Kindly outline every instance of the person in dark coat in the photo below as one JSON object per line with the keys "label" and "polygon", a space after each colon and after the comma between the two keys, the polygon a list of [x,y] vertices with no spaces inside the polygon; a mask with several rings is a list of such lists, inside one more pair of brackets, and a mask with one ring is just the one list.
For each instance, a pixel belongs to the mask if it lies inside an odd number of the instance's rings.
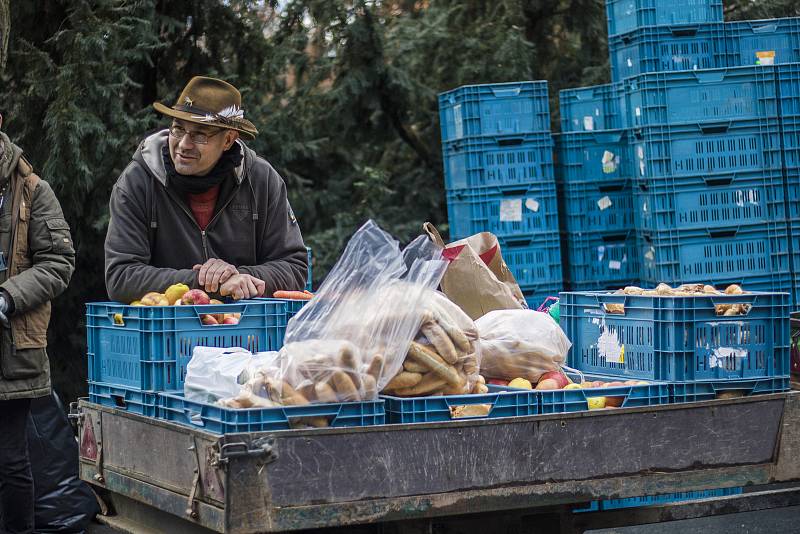
{"label": "person in dark coat", "polygon": [[226,82],[209,77],[194,77],[187,85],[173,106],[154,103],[155,110],[173,119],[169,127],[144,139],[114,186],[110,202],[110,221],[105,243],[105,280],[109,296],[116,301],[131,302],[152,291],[161,292],[178,283],[236,299],[270,295],[277,290],[302,290],[307,274],[307,255],[300,230],[288,200],[285,182],[269,163],[245,145],[242,138],[253,139],[258,130],[244,117],[239,90]]}

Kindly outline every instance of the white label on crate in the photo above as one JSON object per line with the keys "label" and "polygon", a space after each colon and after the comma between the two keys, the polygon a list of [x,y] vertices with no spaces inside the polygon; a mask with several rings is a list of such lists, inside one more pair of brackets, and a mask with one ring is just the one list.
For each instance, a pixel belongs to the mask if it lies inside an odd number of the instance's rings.
{"label": "white label on crate", "polygon": [[608,265],[610,270],[620,270],[622,266],[621,262],[617,260],[611,260]]}
{"label": "white label on crate", "polygon": [[645,161],[641,160],[639,162],[639,171],[641,176],[644,176],[646,171]]}
{"label": "white label on crate", "polygon": [[455,139],[459,139],[463,137],[463,123],[461,109],[461,104],[456,104],[453,108],[455,133]]}
{"label": "white label on crate", "polygon": [[604,174],[610,174],[616,172],[619,162],[619,158],[613,153],[607,150],[604,150],[603,156],[601,161],[602,165],[602,169]]}
{"label": "white label on crate", "polygon": [[598,246],[596,250],[597,252],[598,258],[598,262],[602,262],[605,254],[605,246]]}
{"label": "white label on crate", "polygon": [[645,159],[644,158],[644,152],[643,147],[642,145],[638,145],[637,148],[637,158],[641,160]]}
{"label": "white label on crate", "polygon": [[587,131],[593,131],[594,129],[594,120],[592,116],[584,116],[583,118],[583,122],[584,130]]}
{"label": "white label on crate", "polygon": [[610,329],[604,329],[597,342],[598,349],[598,353],[601,358],[605,358],[608,363],[621,363],[623,356],[623,348],[615,331]]}
{"label": "white label on crate", "polygon": [[767,51],[755,51],[756,59],[756,65],[770,66],[775,64],[775,56],[776,54],[774,50]]}
{"label": "white label on crate", "polygon": [[649,261],[653,261],[655,256],[655,252],[654,247],[650,247],[644,255],[645,259]]}
{"label": "white label on crate", "polygon": [[728,347],[717,347],[709,356],[709,367],[713,368],[717,367],[728,370],[737,370],[741,368],[741,361],[747,357],[747,351],[748,350]]}
{"label": "white label on crate", "polygon": [[501,200],[500,209],[500,222],[520,222],[522,219],[522,199],[507,199]]}
{"label": "white label on crate", "polygon": [[647,213],[649,209],[647,200],[645,200],[642,205],[642,212],[646,214]]}
{"label": "white label on crate", "polygon": [[635,109],[635,116],[637,117],[641,117],[641,108],[637,106]]}
{"label": "white label on crate", "polygon": [[534,212],[538,212],[540,205],[540,203],[535,199],[531,198],[527,198],[525,202],[525,204],[526,208]]}
{"label": "white label on crate", "polygon": [[600,199],[597,202],[598,208],[602,211],[612,206],[613,204],[609,196],[605,196]]}
{"label": "white label on crate", "polygon": [[633,63],[631,59],[629,57],[627,60],[627,65],[630,69],[631,68],[633,67]]}
{"label": "white label on crate", "polygon": [[735,195],[736,203],[737,207],[743,207],[747,204],[756,206],[759,204],[758,199],[758,195],[757,191],[752,189],[746,190],[737,190]]}

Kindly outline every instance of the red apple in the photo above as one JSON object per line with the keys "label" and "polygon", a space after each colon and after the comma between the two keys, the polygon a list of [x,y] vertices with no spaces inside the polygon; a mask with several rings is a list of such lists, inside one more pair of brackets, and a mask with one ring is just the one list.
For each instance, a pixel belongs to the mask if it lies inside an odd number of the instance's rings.
{"label": "red apple", "polygon": [[487,378],[486,381],[487,384],[490,384],[502,386],[506,386],[510,383],[509,382],[508,380],[489,378]]}
{"label": "red apple", "polygon": [[618,396],[612,396],[610,397],[606,397],[606,407],[621,407],[626,397]]}
{"label": "red apple", "polygon": [[552,390],[561,389],[561,387],[556,379],[552,378],[546,378],[544,379],[540,379],[535,388],[537,390]]}
{"label": "red apple", "polygon": [[199,289],[193,289],[186,292],[181,298],[182,304],[195,305],[206,305],[210,303],[210,299],[207,293]]}
{"label": "red apple", "polygon": [[235,325],[239,323],[238,319],[234,317],[227,317],[224,319],[222,324],[229,325]]}
{"label": "red apple", "polygon": [[544,373],[539,380],[540,384],[544,380],[553,379],[558,385],[558,387],[554,389],[560,389],[567,385],[569,381],[565,374],[560,371],[552,371]]}
{"label": "red apple", "polygon": [[203,325],[217,325],[219,324],[215,317],[212,315],[208,314],[204,314],[202,315],[201,316],[201,321]]}

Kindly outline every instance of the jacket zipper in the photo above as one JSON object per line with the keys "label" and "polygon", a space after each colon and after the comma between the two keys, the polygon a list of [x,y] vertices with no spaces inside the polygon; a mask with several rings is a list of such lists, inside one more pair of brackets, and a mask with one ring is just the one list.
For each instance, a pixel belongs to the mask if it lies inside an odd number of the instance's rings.
{"label": "jacket zipper", "polygon": [[[200,232],[203,250],[204,262],[208,261],[209,257],[208,252],[206,230],[201,229],[194,217],[190,212],[183,204],[177,200],[169,189],[165,188],[169,196],[173,197],[173,201],[181,208]],[[238,192],[240,185],[239,183],[231,196],[221,208],[212,218],[207,225],[205,229],[209,229],[221,213],[226,209]]]}

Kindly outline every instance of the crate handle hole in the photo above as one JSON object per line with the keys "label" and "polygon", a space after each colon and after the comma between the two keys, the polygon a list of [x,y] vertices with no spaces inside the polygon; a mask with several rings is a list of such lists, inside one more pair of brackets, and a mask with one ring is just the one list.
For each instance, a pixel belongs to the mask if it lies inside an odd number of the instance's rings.
{"label": "crate handle hole", "polygon": [[517,146],[522,144],[524,139],[520,138],[511,138],[509,139],[502,139],[498,140],[498,145],[501,146]]}
{"label": "crate handle hole", "polygon": [[729,185],[733,182],[733,178],[729,177],[730,178],[725,178],[705,179],[707,186],[712,187],[725,186]]}
{"label": "crate handle hole", "polygon": [[112,393],[111,397],[114,402],[115,406],[119,407],[120,408],[127,409],[127,404],[124,397],[119,395],[113,394]]}

